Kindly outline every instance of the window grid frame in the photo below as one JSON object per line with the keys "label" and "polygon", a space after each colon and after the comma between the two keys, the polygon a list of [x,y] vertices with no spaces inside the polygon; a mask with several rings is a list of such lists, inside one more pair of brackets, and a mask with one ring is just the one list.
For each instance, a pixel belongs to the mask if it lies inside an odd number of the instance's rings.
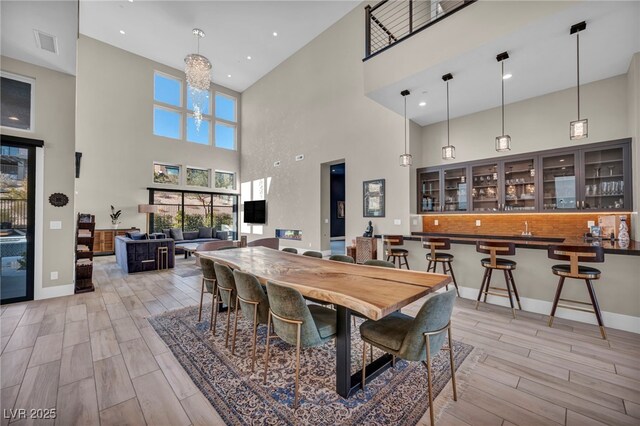
{"label": "window grid frame", "polygon": [[24,129],[8,126],[4,126],[0,124],[0,129],[9,129],[13,131],[18,131],[30,133],[36,133],[36,112],[35,103],[36,99],[35,95],[36,87],[36,79],[31,77],[25,76],[2,70],[0,70],[0,77],[1,77],[29,84],[31,89],[30,92],[30,118],[29,129]]}

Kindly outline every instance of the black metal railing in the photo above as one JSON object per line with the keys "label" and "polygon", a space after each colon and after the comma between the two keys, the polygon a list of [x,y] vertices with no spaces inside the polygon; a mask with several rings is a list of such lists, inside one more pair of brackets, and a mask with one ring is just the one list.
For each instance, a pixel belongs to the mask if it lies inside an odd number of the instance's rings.
{"label": "black metal railing", "polygon": [[0,199],[0,222],[3,228],[10,229],[16,229],[25,228],[27,225],[27,199]]}
{"label": "black metal railing", "polygon": [[477,0],[384,0],[373,6],[367,5],[365,9],[365,60],[374,55],[422,30]]}

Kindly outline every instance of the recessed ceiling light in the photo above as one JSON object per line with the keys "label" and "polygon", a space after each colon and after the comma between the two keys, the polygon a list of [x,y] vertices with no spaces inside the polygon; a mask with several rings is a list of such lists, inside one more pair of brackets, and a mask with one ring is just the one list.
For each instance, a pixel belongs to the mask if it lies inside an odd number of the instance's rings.
{"label": "recessed ceiling light", "polygon": [[233,75],[229,74],[227,76],[228,78],[232,78],[230,77]]}
{"label": "recessed ceiling light", "polygon": [[17,121],[19,121],[19,118],[14,116],[11,116],[7,118],[10,120]]}
{"label": "recessed ceiling light", "polygon": [[127,0],[131,3],[133,3],[134,0]]}
{"label": "recessed ceiling light", "polygon": [[121,35],[125,35],[126,34],[124,30],[121,30],[119,31]]}
{"label": "recessed ceiling light", "polygon": [[251,56],[247,56],[247,60],[251,60],[253,58]]}
{"label": "recessed ceiling light", "polygon": [[510,79],[512,76],[512,74],[508,73],[506,74],[504,74],[503,77],[504,80]]}
{"label": "recessed ceiling light", "polygon": [[425,101],[421,101],[418,105],[421,107],[422,107],[426,106],[426,102]]}
{"label": "recessed ceiling light", "polygon": [[277,37],[278,35],[278,33],[276,32],[274,32],[272,33],[274,37]]}

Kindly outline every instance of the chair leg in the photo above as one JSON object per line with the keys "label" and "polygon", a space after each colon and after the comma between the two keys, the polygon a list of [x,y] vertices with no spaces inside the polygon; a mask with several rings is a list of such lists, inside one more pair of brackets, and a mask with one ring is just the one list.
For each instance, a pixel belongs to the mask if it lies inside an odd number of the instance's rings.
{"label": "chair leg", "polygon": [[511,270],[507,270],[510,280],[513,291],[517,302],[518,308],[518,309],[522,310],[522,309],[515,281]]}
{"label": "chair leg", "polygon": [[255,371],[256,353],[256,347],[258,320],[257,316],[258,312],[258,304],[254,304],[254,315],[253,332],[252,355],[252,360],[251,371],[253,372]]}
{"label": "chair leg", "polygon": [[394,355],[392,355],[392,367],[395,368],[396,362],[396,356]]}
{"label": "chair leg", "polygon": [[269,346],[271,334],[271,328],[272,324],[271,320],[272,316],[270,311],[268,315],[267,333],[266,337],[265,354],[265,363],[263,380],[263,384],[266,384],[268,370],[269,354]]}
{"label": "chair leg", "polygon": [[506,269],[502,271],[504,272],[505,282],[508,294],[510,304],[513,318],[515,319],[516,315],[513,300],[512,292],[508,274]]}
{"label": "chair leg", "polygon": [[429,413],[430,411],[430,422],[431,426],[435,426],[435,418],[433,402],[432,387],[432,372],[431,368],[430,345],[429,336],[425,336],[426,354],[426,361],[424,362],[427,369],[428,387]]}
{"label": "chair leg", "polygon": [[475,308],[477,311],[484,290],[485,284],[487,280],[489,269],[485,267],[485,270],[482,281],[477,298],[477,302],[476,303]]}
{"label": "chair leg", "polygon": [[234,312],[235,310],[234,327],[232,342],[232,355],[235,355],[235,347],[237,331],[238,317],[239,317],[238,312],[238,306],[239,300],[237,296],[236,298]]}
{"label": "chair leg", "polygon": [[487,301],[488,293],[490,289],[490,281],[491,283],[493,269],[489,268],[488,269],[488,276],[485,291],[483,300],[485,304]]}
{"label": "chair leg", "polygon": [[366,343],[367,342],[363,341],[362,358],[362,384],[361,384],[363,392],[365,392],[366,374]]}
{"label": "chair leg", "polygon": [[549,317],[548,326],[552,327],[553,322],[554,318],[557,308],[563,287],[565,279],[565,277],[561,276],[558,283],[556,292],[553,303],[551,312]]}
{"label": "chair leg", "polygon": [[[227,323],[225,341],[225,348],[228,348],[228,342],[230,333],[231,315],[231,306],[228,306],[227,315]],[[232,290],[229,290],[229,301],[231,301],[232,295]]]}
{"label": "chair leg", "polygon": [[601,335],[603,339],[607,340],[606,334],[602,317],[601,313],[592,282],[590,279],[585,279],[585,281],[594,310],[598,324],[600,329]]}
{"label": "chair leg", "polygon": [[211,312],[210,325],[210,329],[212,328],[214,319],[214,313],[216,310],[217,301],[216,294],[217,288],[216,290],[215,285],[212,289],[212,301]]}
{"label": "chair leg", "polygon": [[448,273],[451,275],[454,285],[456,289],[457,296],[460,297],[459,289],[458,286],[454,273],[451,262],[447,262],[448,269]]}
{"label": "chair leg", "polygon": [[202,321],[201,320],[203,304],[204,291],[205,283],[204,277],[203,275],[201,282],[201,293],[199,311],[198,322]]}
{"label": "chair leg", "polygon": [[408,256],[403,256],[404,262],[407,269],[407,270],[411,270],[410,269],[408,262]]}
{"label": "chair leg", "polygon": [[427,272],[431,272],[431,269],[432,261],[428,261],[427,270]]}
{"label": "chair leg", "polygon": [[457,391],[456,384],[455,371],[454,354],[453,343],[451,329],[451,325],[450,325],[447,332],[448,333],[449,347],[450,363],[452,380],[453,396],[453,400],[457,402]]}
{"label": "chair leg", "polygon": [[299,382],[300,360],[301,334],[301,324],[299,323],[297,324],[296,357],[296,368],[294,400],[294,408],[298,408],[299,390]]}
{"label": "chair leg", "polygon": [[212,331],[213,336],[215,336],[216,332],[217,316],[219,309],[220,302],[221,300],[220,287],[216,287],[214,294],[215,293],[216,294],[215,299],[215,307],[212,309],[216,311],[212,314],[212,320],[213,320],[210,326],[210,330]]}

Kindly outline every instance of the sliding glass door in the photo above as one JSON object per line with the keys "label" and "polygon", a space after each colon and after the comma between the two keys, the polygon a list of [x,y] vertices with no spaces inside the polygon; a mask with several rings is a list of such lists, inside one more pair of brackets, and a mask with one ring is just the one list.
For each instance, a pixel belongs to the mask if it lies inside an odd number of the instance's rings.
{"label": "sliding glass door", "polygon": [[34,231],[35,209],[35,147],[8,142],[3,136],[1,147],[0,166],[1,170],[0,205],[0,258],[1,262],[0,291],[0,304],[9,303],[33,299],[34,289]]}

